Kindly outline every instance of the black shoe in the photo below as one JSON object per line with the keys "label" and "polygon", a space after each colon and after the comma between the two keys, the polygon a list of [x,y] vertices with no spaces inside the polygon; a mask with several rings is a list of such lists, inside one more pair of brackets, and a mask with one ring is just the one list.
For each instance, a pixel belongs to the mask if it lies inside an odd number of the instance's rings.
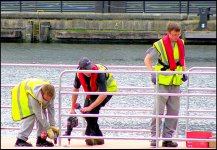
{"label": "black shoe", "polygon": [[169,141],[163,141],[162,146],[163,147],[177,147],[179,145],[175,142]]}
{"label": "black shoe", "polygon": [[21,139],[16,138],[18,139],[17,140],[15,144],[15,146],[25,146],[32,147],[32,144],[28,143],[25,141]]}
{"label": "black shoe", "polygon": [[150,146],[156,146],[156,140],[151,140]]}
{"label": "black shoe", "polygon": [[66,132],[62,135],[64,136],[68,136],[72,134],[70,133]]}
{"label": "black shoe", "polygon": [[87,145],[93,146],[94,144],[94,139],[86,139],[85,141]]}
{"label": "black shoe", "polygon": [[104,143],[104,139],[94,139],[94,145],[103,145]]}
{"label": "black shoe", "polygon": [[40,137],[37,138],[36,146],[39,147],[52,147],[55,145],[53,143],[46,140],[47,139],[43,139]]}

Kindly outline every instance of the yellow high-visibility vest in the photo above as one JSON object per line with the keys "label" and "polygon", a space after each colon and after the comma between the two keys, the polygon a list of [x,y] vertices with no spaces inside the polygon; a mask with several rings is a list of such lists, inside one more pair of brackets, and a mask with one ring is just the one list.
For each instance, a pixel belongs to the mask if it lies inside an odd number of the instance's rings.
{"label": "yellow high-visibility vest", "polygon": [[[167,73],[169,74],[158,74],[158,83],[164,85],[179,85],[183,84],[182,77],[184,77],[180,74],[171,74]],[[157,49],[161,56],[161,60],[164,64],[169,66],[169,64],[168,60],[167,55],[164,44],[162,39],[161,39],[153,44],[153,46]],[[174,58],[177,63],[179,60],[179,54],[178,45],[179,44],[175,43],[174,48]],[[165,67],[158,62],[155,66],[155,71],[161,71],[162,67],[163,68]],[[183,71],[183,66],[177,65],[177,68],[173,71]],[[169,68],[164,71],[171,71],[170,68]],[[184,45],[184,40],[182,40],[182,41]]]}
{"label": "yellow high-visibility vest", "polygon": [[30,95],[36,100],[37,100],[32,91],[37,85],[50,84],[50,82],[48,81],[42,80],[44,79],[38,79],[35,78],[31,79],[27,79],[20,82],[19,84],[12,88],[11,94],[12,96],[12,117],[14,121],[18,121],[31,115],[34,114],[29,101],[28,96],[29,95]]}
{"label": "yellow high-visibility vest", "polygon": [[[112,73],[106,73],[106,77],[107,75],[108,77],[106,81],[107,88],[107,92],[116,92],[118,88],[117,89],[117,84],[115,79],[114,78]],[[108,69],[104,66],[100,64],[96,64],[96,66],[97,66],[99,70],[106,70]]]}

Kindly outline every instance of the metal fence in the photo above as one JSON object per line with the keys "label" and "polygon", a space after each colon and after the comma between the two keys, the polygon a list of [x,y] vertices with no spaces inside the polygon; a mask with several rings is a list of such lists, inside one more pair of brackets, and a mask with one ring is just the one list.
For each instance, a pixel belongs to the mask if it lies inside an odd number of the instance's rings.
{"label": "metal fence", "polygon": [[[161,0],[163,1],[125,1],[120,5],[115,5],[115,3],[104,3],[103,6],[99,6],[101,7],[107,7],[108,10],[113,10],[109,8],[115,8],[116,10],[121,9],[123,10],[123,13],[188,13],[186,14],[194,13],[198,13],[199,8],[203,7],[204,8],[210,8],[213,14],[216,14],[216,2],[214,1],[167,1]],[[100,3],[99,1],[1,1],[1,11],[7,11],[30,12],[37,12],[38,10],[42,10],[46,12],[93,12],[91,13],[97,12],[97,8]],[[112,11],[108,12],[112,13]],[[104,1],[107,2],[109,1]]]}
{"label": "metal fence", "polygon": [[214,14],[215,12],[216,14],[216,2],[212,1],[142,1],[138,2],[127,2],[126,11],[127,12],[134,12],[157,13],[188,13],[186,14],[193,13],[198,13],[198,9],[202,7],[206,7],[204,8],[210,7]]}

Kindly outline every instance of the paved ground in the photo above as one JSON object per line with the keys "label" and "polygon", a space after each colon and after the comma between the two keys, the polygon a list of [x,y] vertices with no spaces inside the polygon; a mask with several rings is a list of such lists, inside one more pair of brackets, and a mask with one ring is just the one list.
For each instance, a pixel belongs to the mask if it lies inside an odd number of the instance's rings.
{"label": "paved ground", "polygon": [[[149,144],[150,144],[149,141],[137,140],[116,140],[106,139],[104,145],[101,145],[87,146],[84,140],[82,139],[74,140],[72,138],[70,145],[68,145],[68,140],[66,139],[62,139],[61,142],[62,142],[61,146],[56,145],[55,147],[50,148],[50,147],[46,149],[151,149],[154,147],[150,147]],[[1,149],[24,149],[29,147],[15,147],[14,144],[16,142],[16,138],[1,138]],[[29,138],[28,142],[32,143],[34,147],[31,149],[41,149],[41,147],[36,147],[35,145],[36,139],[32,139],[34,138],[30,139]],[[177,149],[186,149],[186,147],[185,142],[178,142],[179,146],[178,145]],[[161,146],[161,141],[160,143],[160,149],[166,149],[162,147]],[[173,149],[175,148],[170,148]],[[43,148],[44,150],[44,147]]]}

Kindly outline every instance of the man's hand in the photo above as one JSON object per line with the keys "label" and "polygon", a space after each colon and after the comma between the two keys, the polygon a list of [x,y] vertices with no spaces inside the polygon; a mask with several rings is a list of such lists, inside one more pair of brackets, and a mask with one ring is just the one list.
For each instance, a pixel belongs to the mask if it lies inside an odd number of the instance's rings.
{"label": "man's hand", "polygon": [[80,109],[81,114],[82,113],[89,112],[92,110],[91,107],[84,107]]}
{"label": "man's hand", "polygon": [[182,82],[183,81],[184,82],[188,80],[188,76],[185,74],[183,74]]}
{"label": "man's hand", "polygon": [[155,85],[156,83],[156,75],[157,74],[153,73],[151,75],[151,80]]}
{"label": "man's hand", "polygon": [[76,114],[75,110],[76,109],[72,108],[71,107],[70,114]]}
{"label": "man's hand", "polygon": [[56,133],[58,138],[59,135],[59,129],[53,126],[51,126],[52,131]]}
{"label": "man's hand", "polygon": [[50,139],[54,139],[54,133],[52,129],[53,128],[51,128],[47,130],[47,134]]}

